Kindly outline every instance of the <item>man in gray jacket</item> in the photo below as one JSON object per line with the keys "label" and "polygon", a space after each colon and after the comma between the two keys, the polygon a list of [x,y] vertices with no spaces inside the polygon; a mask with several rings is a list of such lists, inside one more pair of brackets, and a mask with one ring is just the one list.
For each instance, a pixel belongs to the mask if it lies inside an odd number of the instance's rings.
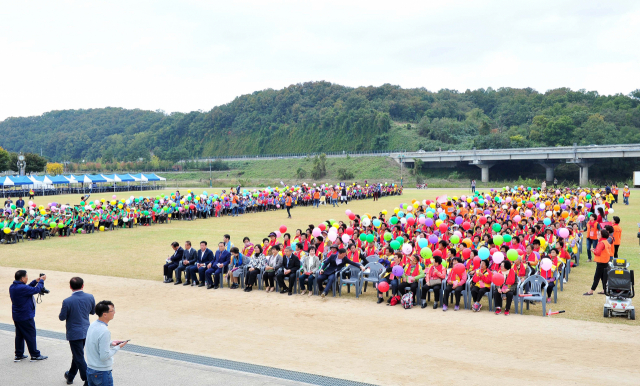
{"label": "man in gray jacket", "polygon": [[89,316],[95,314],[95,301],[93,295],[83,292],[84,286],[83,279],[79,277],[73,277],[70,281],[70,287],[72,291],[72,295],[63,301],[59,317],[60,321],[66,321],[66,337],[69,342],[72,354],[72,363],[70,369],[63,374],[68,384],[72,384],[74,378],[79,371],[80,377],[87,385],[86,370],[87,366],[85,361],[84,354],[85,340],[90,323]]}

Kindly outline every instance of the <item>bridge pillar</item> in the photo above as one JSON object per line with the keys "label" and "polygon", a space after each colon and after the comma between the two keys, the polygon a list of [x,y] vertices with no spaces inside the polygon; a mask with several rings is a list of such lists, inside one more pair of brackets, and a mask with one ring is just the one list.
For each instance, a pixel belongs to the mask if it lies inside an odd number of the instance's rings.
{"label": "bridge pillar", "polygon": [[481,168],[481,181],[484,182],[489,182],[489,170],[493,165],[494,167],[495,163],[485,162],[479,161],[481,162],[477,162],[471,163],[471,164]]}
{"label": "bridge pillar", "polygon": [[589,184],[589,168],[594,162],[590,160],[579,159],[575,160],[566,161],[569,163],[573,163],[579,166],[579,186],[584,187]]}
{"label": "bridge pillar", "polygon": [[546,176],[545,180],[548,181],[553,181],[554,179],[554,172],[555,168],[560,164],[557,162],[540,161],[539,164],[544,167],[545,167],[546,171]]}

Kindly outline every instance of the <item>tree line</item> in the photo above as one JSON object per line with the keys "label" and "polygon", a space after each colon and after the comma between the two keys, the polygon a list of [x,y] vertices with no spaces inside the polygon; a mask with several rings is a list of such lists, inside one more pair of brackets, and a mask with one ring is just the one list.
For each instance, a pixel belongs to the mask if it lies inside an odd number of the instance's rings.
{"label": "tree line", "polygon": [[434,150],[552,146],[578,144],[640,143],[640,89],[628,95],[600,95],[594,91],[559,88],[542,93],[530,88],[520,89],[510,88],[467,90],[463,92],[445,89],[434,92],[424,88],[406,89],[391,85],[352,88],[324,82],[307,82],[276,90],[268,89],[237,97],[230,103],[216,107],[207,112],[173,113],[115,108],[51,111],[40,116],[6,119],[0,123],[0,145],[11,151],[41,152],[52,161],[98,162],[104,164],[152,161],[156,159],[169,165],[179,160],[221,156],[346,151],[395,150]]}

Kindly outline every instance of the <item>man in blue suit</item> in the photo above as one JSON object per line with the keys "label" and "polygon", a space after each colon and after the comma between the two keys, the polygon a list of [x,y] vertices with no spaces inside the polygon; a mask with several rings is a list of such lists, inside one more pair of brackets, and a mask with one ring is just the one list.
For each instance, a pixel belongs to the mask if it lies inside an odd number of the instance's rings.
{"label": "man in blue suit", "polygon": [[59,315],[59,319],[66,322],[66,337],[69,342],[72,354],[72,363],[70,369],[65,372],[64,376],[68,384],[72,384],[74,378],[79,371],[81,380],[87,384],[86,370],[87,366],[84,355],[85,340],[90,323],[89,315],[95,315],[95,301],[94,296],[83,291],[84,284],[82,278],[77,277],[73,277],[70,281],[71,296],[63,300],[62,307]]}
{"label": "man in blue suit", "polygon": [[[175,269],[175,273],[176,279],[175,285],[181,284],[182,272],[187,270],[188,267],[194,265],[196,261],[197,257],[197,250],[193,248],[190,241],[186,241],[182,259],[179,266]],[[191,281],[189,279],[188,274],[189,273],[185,272],[185,283],[182,285],[190,285]]]}
{"label": "man in blue suit", "polygon": [[35,311],[36,302],[33,296],[41,293],[44,289],[44,282],[46,279],[46,275],[37,278],[28,284],[28,278],[27,271],[23,270],[18,270],[14,275],[15,280],[9,289],[12,306],[12,316],[15,327],[15,355],[14,362],[19,362],[28,357],[24,355],[24,345],[26,341],[32,362],[44,360],[49,357],[43,356],[37,348],[36,340]]}
{"label": "man in blue suit", "polygon": [[[226,250],[224,242],[220,242],[214,258],[212,262],[207,265],[207,269],[205,273],[205,277],[207,285],[207,289],[219,289],[220,274],[224,273],[228,266],[230,262],[230,252]],[[213,282],[211,276],[211,275],[213,275]]]}
{"label": "man in blue suit", "polygon": [[[173,255],[169,256],[169,257],[163,267],[164,275],[164,283],[173,283],[173,273],[178,267],[180,263],[183,259],[183,255],[184,251],[182,247],[179,246],[179,243],[174,241],[171,245],[174,251]],[[179,277],[175,280],[179,281]]]}
{"label": "man in blue suit", "polygon": [[[331,254],[321,267],[319,272],[320,274],[317,278],[318,289],[321,293],[321,297],[324,298],[332,287],[336,278],[335,274],[344,268],[347,264],[357,266],[363,271],[365,270],[364,266],[358,263],[352,261],[346,257],[347,251],[343,248],[339,248],[336,254]],[[327,287],[323,290],[322,283],[326,280]]]}
{"label": "man in blue suit", "polygon": [[[207,248],[207,241],[201,241],[200,246],[200,250],[198,250],[196,260],[194,264],[188,266],[187,270],[188,274],[187,279],[191,281],[193,286],[203,287],[205,284],[205,280],[204,276],[207,265],[213,260],[213,252]],[[200,278],[200,283],[198,280],[198,275]]]}

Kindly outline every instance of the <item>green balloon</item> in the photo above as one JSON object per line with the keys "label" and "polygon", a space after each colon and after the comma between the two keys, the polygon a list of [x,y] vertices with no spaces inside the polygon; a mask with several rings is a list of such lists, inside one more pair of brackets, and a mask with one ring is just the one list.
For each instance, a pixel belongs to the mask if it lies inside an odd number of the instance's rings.
{"label": "green balloon", "polygon": [[450,239],[451,243],[456,244],[457,244],[461,241],[460,240],[459,236],[455,235],[453,235]]}
{"label": "green balloon", "polygon": [[399,249],[401,245],[398,241],[395,240],[390,243],[390,247],[394,249],[395,250]]}
{"label": "green balloon", "polygon": [[394,216],[393,218],[392,216],[390,220],[389,220],[391,224],[395,225],[396,224],[398,223],[398,218]]}
{"label": "green balloon", "polygon": [[591,200],[592,196],[589,194],[587,194],[586,197],[587,200]]}
{"label": "green balloon", "polygon": [[429,211],[426,213],[426,216],[429,218],[433,218],[434,214],[433,212]]}
{"label": "green balloon", "polygon": [[390,232],[385,232],[384,237],[385,241],[387,241],[387,242],[391,240],[393,236],[392,235]]}
{"label": "green balloon", "polygon": [[560,204],[563,204],[565,201],[566,200],[562,197],[560,197],[558,201],[559,201]]}
{"label": "green balloon", "polygon": [[58,226],[58,228],[64,228],[64,224],[63,223],[59,223]]}
{"label": "green balloon", "polygon": [[82,233],[82,229],[78,229],[77,232],[78,233]]}
{"label": "green balloon", "polygon": [[52,229],[53,228],[56,226],[56,223],[54,222],[50,222],[49,225]]}
{"label": "green balloon", "polygon": [[506,234],[504,235],[503,236],[504,242],[510,242],[512,240],[512,236],[510,234]]}
{"label": "green balloon", "polygon": [[426,259],[430,259],[432,257],[432,253],[431,249],[427,248],[422,248],[420,253],[422,258]]}
{"label": "green balloon", "polygon": [[497,246],[499,246],[503,244],[504,242],[504,240],[502,236],[501,235],[497,235],[493,237],[493,243]]}
{"label": "green balloon", "polygon": [[401,245],[404,244],[404,238],[401,236],[399,236],[394,240],[398,241]]}
{"label": "green balloon", "polygon": [[496,223],[492,225],[492,229],[496,232],[499,232],[501,229],[502,228],[500,224]]}
{"label": "green balloon", "polygon": [[360,241],[364,242],[365,240],[366,242],[366,234],[362,233],[361,233],[359,237]]}
{"label": "green balloon", "polygon": [[370,243],[373,243],[374,241],[374,235],[372,234],[368,234],[366,237],[366,241]]}
{"label": "green balloon", "polygon": [[518,254],[516,250],[514,249],[509,249],[511,250],[507,251],[507,256],[508,260],[513,261],[517,260],[518,256]]}

